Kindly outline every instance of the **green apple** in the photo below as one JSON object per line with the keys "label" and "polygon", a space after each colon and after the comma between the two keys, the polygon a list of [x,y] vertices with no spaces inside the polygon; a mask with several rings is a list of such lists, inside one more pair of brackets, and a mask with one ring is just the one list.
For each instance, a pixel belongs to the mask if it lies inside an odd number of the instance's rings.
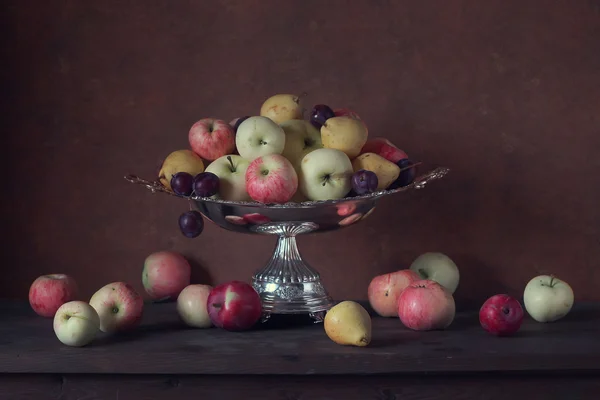
{"label": "green apple", "polygon": [[312,151],[323,147],[320,131],[308,121],[295,119],[285,121],[280,124],[285,133],[285,144],[282,155],[289,160],[298,172],[300,163],[304,156]]}
{"label": "green apple", "polygon": [[302,193],[310,200],[330,200],[343,198],[351,191],[351,179],[353,172],[352,164],[348,156],[342,151],[335,149],[321,148],[313,151],[304,156],[300,164],[299,179],[299,187]]}
{"label": "green apple", "polygon": [[574,292],[570,285],[566,282],[560,279],[550,275],[539,275],[529,281],[524,290],[524,305],[526,310],[531,317],[538,322],[554,322],[566,316],[570,311],[574,302]]}
{"label": "green apple", "polygon": [[250,161],[262,156],[273,154],[281,154],[285,146],[285,142],[286,136],[282,127],[269,118],[262,116],[252,116],[243,121],[239,126],[236,133],[236,147],[240,156]]}
{"label": "green apple", "polygon": [[411,265],[410,268],[419,274],[422,279],[429,279],[437,282],[453,294],[456,290],[459,284],[460,276],[458,268],[454,262],[445,254],[438,252],[427,252],[416,258]]}
{"label": "green apple", "polygon": [[251,199],[246,190],[246,171],[251,161],[239,155],[226,155],[215,160],[206,167],[206,172],[211,172],[219,177],[219,187],[218,198],[229,201],[250,201]]}

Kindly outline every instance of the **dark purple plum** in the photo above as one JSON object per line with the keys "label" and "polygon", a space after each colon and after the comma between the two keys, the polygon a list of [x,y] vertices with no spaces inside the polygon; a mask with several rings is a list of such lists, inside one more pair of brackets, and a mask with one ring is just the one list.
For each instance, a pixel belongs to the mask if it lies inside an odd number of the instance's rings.
{"label": "dark purple plum", "polygon": [[310,119],[311,124],[318,129],[320,129],[327,119],[335,117],[335,112],[328,106],[323,104],[319,104],[314,106],[311,112]]}
{"label": "dark purple plum", "polygon": [[352,179],[352,190],[358,195],[362,195],[374,192],[377,188],[378,184],[378,180],[377,176],[374,172],[362,169],[353,174]]}
{"label": "dark purple plum", "polygon": [[234,125],[233,129],[235,134],[237,132],[238,128],[242,122],[249,118],[249,116],[245,116],[238,118]]}
{"label": "dark purple plum", "polygon": [[179,220],[179,226],[182,234],[188,238],[194,238],[198,236],[202,233],[204,226],[204,222],[202,216],[199,212],[194,210],[195,211],[188,211],[180,215]]}
{"label": "dark purple plum", "polygon": [[210,197],[218,193],[220,185],[219,177],[215,174],[210,172],[202,172],[195,176],[193,180],[193,193],[200,197]]}
{"label": "dark purple plum", "polygon": [[193,186],[194,177],[190,174],[186,172],[178,172],[172,176],[170,183],[172,189],[176,194],[186,196],[190,196],[193,191]]}
{"label": "dark purple plum", "polygon": [[416,176],[416,166],[412,168],[407,168],[416,164],[407,158],[398,161],[396,164],[400,167],[401,171],[398,178],[387,188],[391,190],[410,185],[414,180]]}

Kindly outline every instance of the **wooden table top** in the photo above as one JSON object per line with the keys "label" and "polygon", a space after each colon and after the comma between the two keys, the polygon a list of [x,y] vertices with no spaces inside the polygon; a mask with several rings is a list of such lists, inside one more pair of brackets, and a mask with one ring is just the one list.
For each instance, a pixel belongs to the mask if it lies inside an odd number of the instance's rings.
{"label": "wooden table top", "polygon": [[147,304],[142,325],[135,332],[114,335],[100,334],[96,341],[84,348],[73,348],[62,345],[53,334],[52,320],[36,316],[26,303],[1,302],[0,309],[4,318],[0,327],[0,373],[63,373],[172,374],[288,374],[292,375],[450,373],[506,371],[516,372],[557,371],[600,372],[600,303],[577,303],[569,315],[560,321],[548,324],[536,323],[527,316],[519,333],[512,337],[499,338],[488,334],[480,327],[476,312],[458,313],[452,325],[446,331],[413,332],[404,327],[398,319],[373,317],[373,342],[365,348],[339,346],[326,337],[322,324],[313,324],[309,319],[276,317],[258,329],[244,332],[230,332],[214,328],[195,329],[184,326],[176,313],[174,303]]}

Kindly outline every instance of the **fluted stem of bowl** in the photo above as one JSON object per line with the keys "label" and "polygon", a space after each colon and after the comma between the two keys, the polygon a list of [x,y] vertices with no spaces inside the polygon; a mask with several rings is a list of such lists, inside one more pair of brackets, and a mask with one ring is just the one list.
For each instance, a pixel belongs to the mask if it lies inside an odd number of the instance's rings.
{"label": "fluted stem of bowl", "polygon": [[277,232],[279,236],[278,238],[277,245],[271,258],[267,264],[260,272],[255,275],[255,279],[265,282],[282,283],[300,283],[313,282],[319,280],[319,274],[303,260],[297,246],[296,235],[307,232],[306,226],[286,224],[278,227]]}

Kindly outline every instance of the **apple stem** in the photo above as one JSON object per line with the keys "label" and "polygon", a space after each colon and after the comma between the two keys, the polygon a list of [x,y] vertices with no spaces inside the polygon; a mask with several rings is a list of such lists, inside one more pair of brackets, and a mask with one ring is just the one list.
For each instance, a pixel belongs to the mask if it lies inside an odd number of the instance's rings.
{"label": "apple stem", "polygon": [[551,275],[551,279],[549,285],[551,287],[553,287],[554,281],[555,280],[554,275]]}
{"label": "apple stem", "polygon": [[235,172],[235,169],[231,156],[227,156],[227,158],[230,164],[231,168],[231,172]]}
{"label": "apple stem", "polygon": [[219,303],[213,303],[212,305],[213,307],[218,309],[221,308],[222,305]]}
{"label": "apple stem", "polygon": [[294,100],[297,104],[299,103],[301,99],[307,96],[309,94],[306,92],[302,92],[299,96],[298,94]]}
{"label": "apple stem", "polygon": [[418,271],[419,273],[424,279],[428,279],[429,276],[427,272],[423,269],[419,269]]}

